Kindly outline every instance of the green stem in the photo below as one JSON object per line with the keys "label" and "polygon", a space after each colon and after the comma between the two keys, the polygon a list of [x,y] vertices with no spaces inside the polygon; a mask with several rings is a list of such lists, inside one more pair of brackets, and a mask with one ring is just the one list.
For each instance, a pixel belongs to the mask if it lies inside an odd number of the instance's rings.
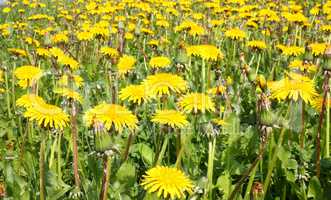
{"label": "green stem", "polygon": [[[244,200],[249,200],[250,195],[252,186],[254,181],[256,172],[259,165],[257,164],[254,168],[250,177],[249,180],[246,190],[244,198]],[[257,161],[261,163],[261,160]]]}
{"label": "green stem", "polygon": [[268,166],[267,176],[266,177],[264,182],[264,186],[263,190],[264,192],[263,196],[267,192],[270,182],[273,170],[275,166],[277,159],[277,155],[282,145],[285,133],[285,128],[283,128],[280,133],[278,142],[277,146],[276,146],[273,154],[269,165]]}
{"label": "green stem", "polygon": [[45,200],[45,146],[46,140],[45,133],[43,132],[40,133],[41,135],[40,151],[39,166],[40,184],[40,200]]}
{"label": "green stem", "polygon": [[12,115],[11,110],[10,96],[9,89],[9,83],[8,76],[7,72],[8,74],[7,69],[5,73],[4,72],[5,76],[5,80],[6,94],[6,100],[7,106],[8,116],[10,119]]}
{"label": "green stem", "polygon": [[208,156],[208,164],[207,175],[208,181],[207,190],[206,197],[208,194],[209,199],[212,199],[213,181],[213,176],[214,160],[216,144],[216,139],[214,136],[213,140],[210,140],[208,144],[209,149]]}
{"label": "green stem", "polygon": [[164,141],[160,152],[156,161],[156,166],[159,165],[163,158],[167,147],[168,146],[169,136],[167,135],[165,135]]}

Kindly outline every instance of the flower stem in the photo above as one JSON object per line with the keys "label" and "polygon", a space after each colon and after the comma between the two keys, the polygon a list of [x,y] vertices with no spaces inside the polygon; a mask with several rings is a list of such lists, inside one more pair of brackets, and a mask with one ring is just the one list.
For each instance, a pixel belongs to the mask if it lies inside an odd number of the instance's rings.
{"label": "flower stem", "polygon": [[168,145],[169,138],[168,135],[165,135],[164,142],[163,142],[161,150],[157,158],[155,166],[156,164],[156,166],[159,165],[163,158],[167,147]]}
{"label": "flower stem", "polygon": [[325,73],[325,77],[323,85],[323,89],[324,93],[323,97],[322,108],[320,113],[319,124],[316,137],[316,176],[319,177],[320,177],[320,157],[321,147],[320,142],[322,125],[324,116],[324,112],[326,105],[326,100],[329,88],[328,85],[330,76],[330,72],[326,71]]}
{"label": "flower stem", "polygon": [[110,177],[111,166],[111,162],[112,160],[110,156],[105,155],[103,159],[103,171],[102,186],[100,194],[100,200],[104,200],[108,199],[107,197],[109,181]]}
{"label": "flower stem", "polygon": [[45,144],[46,140],[45,133],[41,132],[40,134],[41,134],[40,152],[39,164],[39,168],[40,184],[40,200],[45,200]]}
{"label": "flower stem", "polygon": [[300,142],[300,146],[302,150],[304,148],[304,144],[305,130],[305,117],[304,112],[305,108],[305,104],[303,100],[301,100],[302,104],[301,123],[302,121],[301,127],[302,125],[301,129]]}
{"label": "flower stem", "polygon": [[208,181],[207,190],[206,197],[207,195],[209,196],[209,199],[212,199],[213,181],[213,176],[214,160],[216,144],[216,139],[214,136],[213,140],[210,140],[208,144],[209,149],[208,156],[208,164],[207,175]]}
{"label": "flower stem", "polygon": [[277,156],[278,152],[280,149],[282,145],[285,133],[286,128],[283,128],[280,133],[278,143],[276,147],[275,148],[273,155],[272,155],[270,163],[268,165],[268,169],[266,177],[264,182],[264,186],[263,188],[264,194],[267,193],[267,192],[270,182],[273,170],[275,166],[277,160]]}
{"label": "flower stem", "polygon": [[131,144],[132,144],[133,139],[133,135],[131,132],[128,137],[128,139],[126,147],[123,158],[123,159],[125,162],[128,158],[129,153]]}
{"label": "flower stem", "polygon": [[80,180],[78,166],[78,155],[77,134],[77,117],[76,106],[74,101],[71,101],[71,128],[72,136],[73,154],[73,164],[75,183],[76,187],[79,188],[80,186]]}

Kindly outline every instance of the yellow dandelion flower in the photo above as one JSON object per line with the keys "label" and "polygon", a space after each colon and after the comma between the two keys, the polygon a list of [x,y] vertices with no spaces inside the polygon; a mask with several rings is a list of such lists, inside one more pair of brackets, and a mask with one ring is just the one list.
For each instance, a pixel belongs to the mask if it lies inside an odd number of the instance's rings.
{"label": "yellow dandelion flower", "polygon": [[[316,97],[312,103],[313,108],[317,109],[315,110],[319,112],[322,110],[323,100],[323,96],[318,96],[317,99]],[[328,103],[330,108],[331,108],[331,99],[329,98],[330,99],[326,99],[326,100],[325,108],[327,108]]]}
{"label": "yellow dandelion flower", "polygon": [[19,107],[29,108],[33,106],[37,106],[41,104],[45,104],[45,101],[40,97],[34,94],[26,94],[20,97],[20,98],[16,100],[16,105]]}
{"label": "yellow dandelion flower", "polygon": [[50,57],[50,53],[47,49],[43,48],[37,48],[36,50],[36,54],[39,56],[46,57]]}
{"label": "yellow dandelion flower", "polygon": [[206,32],[204,28],[197,24],[195,24],[191,26],[188,33],[189,33],[189,35],[195,36],[199,36],[207,34],[206,33]]}
{"label": "yellow dandelion flower", "polygon": [[223,126],[227,124],[226,123],[223,119],[217,118],[216,118],[212,120],[212,122],[219,126]]}
{"label": "yellow dandelion flower", "polygon": [[64,128],[68,125],[69,120],[69,116],[60,108],[54,105],[51,105],[46,103],[43,103],[39,104],[35,104],[30,107],[28,107],[24,114],[24,118],[25,117],[32,121],[36,121],[37,122],[39,126],[47,128],[53,128],[62,130]]}
{"label": "yellow dandelion flower", "polygon": [[110,47],[104,46],[105,47],[101,47],[100,52],[104,55],[111,57],[118,57],[119,55],[118,51],[115,49]]}
{"label": "yellow dandelion flower", "polygon": [[207,95],[202,93],[191,93],[187,94],[179,100],[178,104],[180,108],[187,112],[192,112],[196,113],[200,110],[203,114],[204,113],[207,111],[215,111],[215,105],[211,98]]}
{"label": "yellow dandelion flower", "polygon": [[208,89],[207,93],[213,95],[223,94],[226,90],[226,87],[225,87],[221,85],[219,86]]}
{"label": "yellow dandelion flower", "polygon": [[59,94],[62,96],[79,102],[82,103],[83,99],[81,95],[77,92],[71,89],[67,88],[56,88],[55,90],[54,88],[54,93]]}
{"label": "yellow dandelion flower", "polygon": [[289,56],[298,56],[304,54],[305,50],[303,47],[293,46],[288,46],[280,45],[275,46],[282,51],[282,55]]}
{"label": "yellow dandelion flower", "polygon": [[267,46],[266,45],[264,41],[256,40],[251,41],[247,42],[247,46],[254,49],[258,49],[263,50],[261,49],[266,49]]}
{"label": "yellow dandelion flower", "polygon": [[187,53],[189,56],[193,56],[192,55],[201,57],[202,59],[209,60],[215,60],[215,61],[220,58],[221,59],[223,58],[223,54],[222,53],[216,46],[210,45],[193,45],[195,46],[190,46],[186,48]]}
{"label": "yellow dandelion flower", "polygon": [[8,48],[8,51],[12,53],[17,56],[27,57],[25,56],[27,56],[27,52],[25,50],[16,48]]}
{"label": "yellow dandelion flower", "polygon": [[170,197],[172,199],[177,199],[175,198],[182,199],[186,197],[185,192],[191,193],[193,188],[193,184],[190,179],[186,177],[186,176],[183,172],[176,168],[161,166],[157,166],[145,172],[147,173],[143,177],[143,179],[141,184],[148,193],[152,193],[157,192],[158,197],[162,196],[166,199]]}
{"label": "yellow dandelion flower", "polygon": [[225,33],[225,37],[229,38],[233,40],[238,40],[245,39],[247,37],[245,32],[241,30],[238,28],[232,28],[234,29],[227,30]]}
{"label": "yellow dandelion flower", "polygon": [[4,73],[4,71],[2,70],[0,70],[0,83],[4,82],[4,77],[3,79]]}
{"label": "yellow dandelion flower", "polygon": [[170,91],[180,93],[180,92],[184,92],[187,88],[187,82],[181,77],[180,76],[168,73],[157,73],[159,74],[151,75],[147,76],[143,83],[144,85],[149,91],[153,96],[155,96],[170,95]]}
{"label": "yellow dandelion flower", "polygon": [[19,80],[18,84],[22,87],[25,88],[32,85],[41,78],[43,71],[40,69],[34,66],[25,65],[27,66],[22,66],[15,69],[14,73],[18,80]]}
{"label": "yellow dandelion flower", "polygon": [[159,57],[155,57],[151,58],[150,63],[149,61],[149,65],[153,68],[165,68],[170,66],[171,62],[169,58],[168,57],[160,56]]}
{"label": "yellow dandelion flower", "polygon": [[113,126],[117,132],[122,132],[123,128],[126,127],[131,130],[136,129],[137,127],[138,120],[136,116],[132,114],[129,110],[124,107],[119,105],[113,104],[102,103],[87,111],[84,116],[84,120],[88,127],[89,126],[93,126],[96,122],[101,123],[102,123],[107,130],[110,130]]}
{"label": "yellow dandelion flower", "polygon": [[317,93],[315,89],[315,85],[314,81],[307,77],[297,74],[291,73],[287,75],[289,76],[277,81],[273,81],[268,83],[268,86],[271,92],[271,97],[276,99],[280,101],[281,100],[291,99],[295,101],[296,101],[300,98],[299,97],[303,99],[303,101],[310,104],[317,95]]}
{"label": "yellow dandelion flower", "polygon": [[49,53],[54,57],[57,58],[65,56],[64,52],[59,48],[55,47],[53,47],[49,49]]}
{"label": "yellow dandelion flower", "polygon": [[175,110],[157,110],[155,114],[152,117],[151,121],[157,123],[170,126],[173,128],[182,128],[188,125],[188,121],[186,119],[185,115]]}
{"label": "yellow dandelion flower", "polygon": [[58,56],[57,60],[60,64],[64,66],[68,66],[71,70],[75,70],[79,68],[79,62],[78,62],[74,59],[69,56],[65,55],[63,55],[59,57]]}
{"label": "yellow dandelion flower", "polygon": [[320,27],[320,31],[321,30],[325,32],[331,32],[331,25],[323,25]]}
{"label": "yellow dandelion flower", "polygon": [[[74,75],[72,76],[73,78],[73,83],[75,87],[79,87],[83,86],[84,82],[82,77],[78,75]],[[62,75],[58,82],[61,87],[69,87],[68,81],[68,77],[67,75],[63,75],[63,77]]]}
{"label": "yellow dandelion flower", "polygon": [[68,33],[69,32],[66,31],[58,33],[54,35],[53,35],[51,39],[53,43],[68,43],[69,40]]}
{"label": "yellow dandelion flower", "polygon": [[120,75],[124,75],[129,72],[129,71],[133,69],[134,64],[136,63],[136,59],[132,56],[127,55],[123,55],[119,60],[118,64],[117,65],[118,71]]}
{"label": "yellow dandelion flower", "polygon": [[302,60],[296,60],[298,59],[291,61],[289,65],[289,68],[295,69],[299,69],[301,71],[316,72],[317,70],[317,66],[315,64],[307,62],[303,62]]}
{"label": "yellow dandelion flower", "polygon": [[127,100],[138,104],[139,106],[142,102],[146,102],[150,99],[151,95],[148,94],[148,91],[147,91],[145,86],[143,85],[130,85],[122,89],[121,90],[119,94],[119,98],[123,101],[127,99]]}
{"label": "yellow dandelion flower", "polygon": [[76,36],[79,41],[90,41],[94,38],[94,34],[92,32],[86,31],[81,31],[83,32],[78,32],[77,31]]}
{"label": "yellow dandelion flower", "polygon": [[327,47],[327,44],[325,43],[313,43],[309,45],[309,48],[311,48],[312,54],[315,56],[324,55],[324,53]]}

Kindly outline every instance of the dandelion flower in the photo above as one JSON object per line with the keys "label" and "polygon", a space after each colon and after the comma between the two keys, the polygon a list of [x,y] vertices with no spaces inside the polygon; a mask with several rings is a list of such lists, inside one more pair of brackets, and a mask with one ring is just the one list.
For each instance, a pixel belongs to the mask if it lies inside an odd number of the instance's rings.
{"label": "dandelion flower", "polygon": [[245,39],[246,37],[246,33],[238,28],[234,28],[234,29],[227,30],[225,33],[225,37],[227,37],[233,40],[238,40]]}
{"label": "dandelion flower", "polygon": [[293,46],[288,46],[280,45],[275,46],[282,51],[282,55],[289,56],[298,56],[304,54],[305,51],[303,47]]}
{"label": "dandelion flower", "polygon": [[12,48],[8,48],[8,51],[12,53],[17,56],[27,57],[25,56],[27,56],[27,52],[26,51],[22,49]]}
{"label": "dandelion flower", "polygon": [[120,58],[118,63],[117,66],[119,74],[122,75],[126,74],[128,72],[133,69],[134,64],[136,63],[136,59],[133,56],[125,55]]}
{"label": "dandelion flower", "polygon": [[159,96],[166,95],[170,95],[170,91],[176,92],[179,93],[185,91],[187,88],[187,82],[181,77],[180,76],[168,73],[157,73],[159,74],[151,75],[147,76],[143,83],[148,90],[149,90],[152,95]]}
{"label": "dandelion flower", "polygon": [[173,128],[177,128],[175,127],[181,128],[186,127],[184,126],[188,125],[188,121],[186,119],[185,115],[175,110],[157,110],[153,117],[151,121],[157,123],[168,125],[172,127]]}
{"label": "dandelion flower", "polygon": [[169,58],[168,57],[160,56],[159,57],[155,57],[151,58],[150,63],[149,61],[149,65],[153,68],[165,68],[170,66],[171,62]]}
{"label": "dandelion flower", "polygon": [[292,99],[295,101],[297,101],[299,97],[303,99],[303,101],[307,103],[311,103],[316,96],[317,94],[315,87],[314,81],[310,79],[307,77],[300,75],[296,75],[292,73],[288,75],[290,77],[286,77],[278,81],[268,82],[268,86],[271,92],[271,96],[272,98],[276,98],[278,100],[286,100],[287,98]]}
{"label": "dandelion flower", "polygon": [[253,41],[249,41],[247,44],[247,46],[254,49],[258,49],[261,50],[266,49],[266,45],[264,41],[254,40]]}
{"label": "dandelion flower", "polygon": [[316,56],[323,55],[327,47],[327,44],[325,43],[313,43],[308,46],[312,49],[311,50],[313,55]]}
{"label": "dandelion flower", "polygon": [[77,92],[71,89],[67,88],[56,88],[55,90],[54,88],[54,93],[59,94],[62,96],[79,102],[82,103],[82,99],[83,99],[81,95]]}
{"label": "dandelion flower", "polygon": [[138,127],[137,126],[138,121],[137,117],[124,107],[119,105],[113,104],[102,103],[87,111],[84,116],[84,120],[88,126],[92,126],[93,125],[97,122],[98,123],[102,123],[105,127],[109,131],[113,126],[117,132],[122,132],[123,128],[126,127],[132,130]]}
{"label": "dandelion flower", "polygon": [[[322,110],[323,100],[323,96],[319,96],[313,100],[312,105],[316,110],[316,111],[320,112]],[[326,103],[325,107],[327,108],[328,103],[330,108],[331,108],[331,99],[329,98],[330,99],[326,99]]]}
{"label": "dandelion flower", "polygon": [[16,100],[16,105],[20,107],[29,108],[35,105],[45,104],[45,101],[40,97],[34,94],[26,94],[20,97],[20,98]]}
{"label": "dandelion flower", "polygon": [[215,61],[220,58],[221,59],[223,58],[223,54],[222,53],[216,46],[210,45],[194,45],[186,48],[187,54],[190,56],[195,55],[193,56],[198,56],[205,60],[215,60]]}
{"label": "dandelion flower", "polygon": [[295,69],[299,69],[301,71],[316,72],[317,70],[317,66],[315,64],[307,62],[301,61],[303,60],[296,60],[298,59],[291,61],[289,65],[289,68]]}
{"label": "dandelion flower", "polygon": [[[84,82],[83,84],[83,78],[81,76],[77,75],[72,75],[73,79],[73,80],[72,84],[73,83],[75,87],[79,87],[83,86]],[[63,75],[63,77],[62,75],[58,82],[61,87],[69,87],[68,81],[68,77],[67,75]]]}
{"label": "dandelion flower", "polygon": [[122,89],[121,90],[119,96],[120,99],[122,100],[126,100],[130,101],[139,105],[144,101],[144,102],[148,101],[151,96],[148,93],[145,86],[143,85],[130,85]]}
{"label": "dandelion flower", "polygon": [[216,87],[215,87],[208,90],[207,93],[213,95],[223,94],[226,90],[226,87],[225,87],[221,85]]}
{"label": "dandelion flower", "polygon": [[181,199],[186,197],[185,192],[191,193],[193,188],[193,184],[190,179],[186,177],[186,176],[183,172],[176,168],[167,167],[163,166],[157,166],[145,172],[147,173],[143,177],[143,179],[141,184],[148,193],[152,193],[157,192],[158,197],[168,198],[170,196],[171,200],[176,198]]}
{"label": "dandelion flower", "polygon": [[40,69],[34,66],[26,65],[27,66],[22,66],[15,69],[14,73],[15,75],[19,80],[18,84],[22,87],[25,88],[32,85],[34,83],[41,78],[43,71]]}
{"label": "dandelion flower", "polygon": [[32,121],[37,121],[38,125],[42,127],[59,129],[61,130],[68,125],[69,120],[69,116],[60,108],[54,105],[52,105],[45,103],[41,103],[39,104],[35,104],[32,106],[27,108],[26,112],[24,113],[24,117],[25,117]]}
{"label": "dandelion flower", "polygon": [[100,52],[104,55],[111,57],[117,57],[119,54],[117,50],[113,48],[105,46],[103,47],[101,47]]}
{"label": "dandelion flower", "polygon": [[180,100],[178,104],[180,108],[187,112],[192,112],[196,113],[200,110],[203,114],[204,113],[207,111],[215,111],[215,105],[211,98],[207,95],[202,93],[190,93],[188,94],[187,94],[183,97]]}

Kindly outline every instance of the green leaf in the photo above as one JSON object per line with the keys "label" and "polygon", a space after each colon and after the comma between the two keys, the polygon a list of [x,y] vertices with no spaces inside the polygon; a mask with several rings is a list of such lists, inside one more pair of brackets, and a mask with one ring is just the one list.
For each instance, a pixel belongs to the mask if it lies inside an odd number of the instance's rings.
{"label": "green leaf", "polygon": [[322,195],[322,190],[321,185],[318,178],[315,175],[314,178],[313,176],[309,182],[308,191],[308,198],[319,199],[321,199]]}
{"label": "green leaf", "polygon": [[132,163],[128,162],[126,162],[122,164],[116,174],[116,179],[119,181],[128,185],[133,185],[135,181],[135,177],[136,175],[135,171],[135,167]]}
{"label": "green leaf", "polygon": [[282,167],[286,169],[288,165],[289,160],[291,155],[290,152],[289,152],[282,147],[280,147],[279,151],[277,155],[277,156],[282,163]]}
{"label": "green leaf", "polygon": [[154,151],[147,145],[143,143],[140,143],[133,146],[135,147],[132,149],[136,149],[142,157],[145,163],[150,166],[153,164],[154,155],[155,155]]}
{"label": "green leaf", "polygon": [[228,199],[229,196],[232,190],[231,177],[228,171],[226,171],[224,175],[223,175],[218,178],[216,186],[223,192],[223,199]]}

